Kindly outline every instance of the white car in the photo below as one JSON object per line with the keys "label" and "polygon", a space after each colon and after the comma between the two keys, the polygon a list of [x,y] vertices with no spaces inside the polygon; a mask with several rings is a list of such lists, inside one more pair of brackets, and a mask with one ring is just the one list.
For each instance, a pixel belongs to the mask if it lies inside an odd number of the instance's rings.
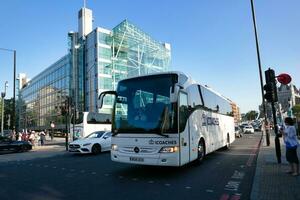
{"label": "white car", "polygon": [[252,126],[248,125],[249,126],[245,126],[243,129],[245,134],[246,133],[254,133],[254,128]]}
{"label": "white car", "polygon": [[110,151],[111,147],[111,132],[99,131],[97,131],[90,134],[84,138],[80,139],[74,141],[69,144],[69,152],[76,153],[83,153],[81,154],[89,153],[98,154],[101,152],[106,151]]}

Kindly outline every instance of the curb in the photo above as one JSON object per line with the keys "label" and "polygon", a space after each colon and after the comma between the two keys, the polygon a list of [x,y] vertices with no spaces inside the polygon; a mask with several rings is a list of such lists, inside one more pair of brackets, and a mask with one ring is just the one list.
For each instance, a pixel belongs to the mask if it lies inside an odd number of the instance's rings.
{"label": "curb", "polygon": [[260,179],[262,172],[262,167],[261,167],[263,164],[263,154],[261,150],[263,141],[263,133],[262,135],[259,146],[259,150],[257,158],[257,162],[255,172],[254,178],[251,191],[250,198],[250,199],[254,200],[258,200],[259,198]]}

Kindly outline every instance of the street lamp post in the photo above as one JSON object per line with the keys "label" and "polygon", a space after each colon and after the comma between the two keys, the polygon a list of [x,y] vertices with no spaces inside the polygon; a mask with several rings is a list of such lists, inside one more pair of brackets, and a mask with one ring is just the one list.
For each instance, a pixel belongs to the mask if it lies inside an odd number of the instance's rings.
{"label": "street lamp post", "polygon": [[8,81],[5,82],[4,92],[1,93],[2,101],[2,106],[1,121],[1,133],[3,137],[4,134],[3,130],[4,128],[4,99],[6,95],[6,89],[8,86]]}
{"label": "street lamp post", "polygon": [[[262,102],[263,110],[265,121],[265,126],[267,122],[266,107],[264,97],[263,81],[262,72],[260,56],[259,45],[257,33],[256,23],[255,12],[254,7],[253,0],[251,0],[251,7],[253,23],[255,35],[256,47],[258,63],[259,71],[260,81],[262,97]],[[268,147],[270,144],[270,137],[269,132],[265,127],[266,135],[266,141]]]}
{"label": "street lamp post", "polygon": [[12,119],[13,129],[15,129],[16,121],[15,122],[16,117],[15,112],[15,106],[16,96],[15,92],[16,80],[16,50],[3,48],[0,48],[0,50],[4,51],[13,52],[14,56],[13,57],[13,63],[14,61],[13,68],[13,104]]}

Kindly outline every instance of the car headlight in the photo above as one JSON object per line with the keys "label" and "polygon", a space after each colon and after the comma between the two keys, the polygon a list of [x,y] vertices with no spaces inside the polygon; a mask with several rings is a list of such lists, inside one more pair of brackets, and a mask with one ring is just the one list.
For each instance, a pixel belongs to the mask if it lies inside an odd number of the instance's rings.
{"label": "car headlight", "polygon": [[111,150],[116,151],[118,150],[118,146],[116,144],[112,144],[111,146]]}
{"label": "car headlight", "polygon": [[92,143],[87,143],[83,144],[83,146],[87,146],[91,144]]}
{"label": "car headlight", "polygon": [[176,146],[172,146],[174,147],[162,147],[160,151],[158,152],[163,153],[173,153],[178,151],[180,149]]}

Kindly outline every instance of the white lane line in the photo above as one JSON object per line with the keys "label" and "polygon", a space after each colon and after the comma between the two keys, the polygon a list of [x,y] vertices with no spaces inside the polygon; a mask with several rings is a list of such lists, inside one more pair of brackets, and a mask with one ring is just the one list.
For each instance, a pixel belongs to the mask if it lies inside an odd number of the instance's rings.
{"label": "white lane line", "polygon": [[61,168],[61,170],[65,170],[65,168]]}
{"label": "white lane line", "polygon": [[211,193],[215,192],[214,191],[210,189],[206,189],[206,192]]}
{"label": "white lane line", "polygon": [[190,186],[186,186],[185,189],[191,189],[191,187]]}
{"label": "white lane line", "polygon": [[103,175],[108,176],[111,175],[107,173]]}
{"label": "white lane line", "polygon": [[169,187],[171,185],[168,183],[166,183],[165,186]]}

